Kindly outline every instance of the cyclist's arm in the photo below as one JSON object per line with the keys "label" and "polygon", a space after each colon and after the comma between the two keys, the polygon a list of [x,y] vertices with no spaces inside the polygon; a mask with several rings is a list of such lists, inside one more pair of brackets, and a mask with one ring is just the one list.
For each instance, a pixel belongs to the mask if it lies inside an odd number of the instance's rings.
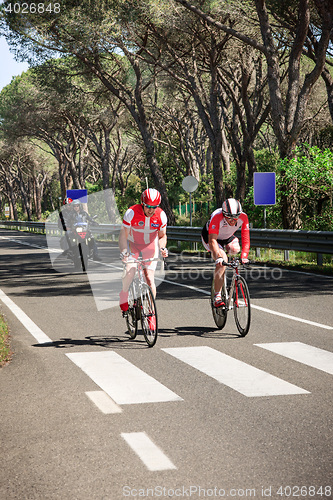
{"label": "cyclist's arm", "polygon": [[243,219],[243,223],[241,227],[242,248],[241,255],[241,259],[247,259],[250,247],[250,240],[249,225],[248,218],[246,214],[242,214]]}
{"label": "cyclist's arm", "polygon": [[166,229],[165,229],[158,231],[158,240],[159,248],[165,248],[167,243],[167,240]]}
{"label": "cyclist's arm", "polygon": [[120,231],[119,238],[119,248],[121,253],[126,252],[127,252],[127,242],[130,230],[131,229],[124,226],[123,226]]}

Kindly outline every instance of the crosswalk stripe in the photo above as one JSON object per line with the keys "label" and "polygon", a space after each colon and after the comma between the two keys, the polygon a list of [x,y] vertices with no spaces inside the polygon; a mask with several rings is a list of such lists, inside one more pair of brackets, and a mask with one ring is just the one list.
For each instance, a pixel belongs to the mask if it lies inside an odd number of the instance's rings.
{"label": "crosswalk stripe", "polygon": [[112,352],[84,352],[65,354],[79,367],[118,404],[131,404],[174,401],[183,399],[150,376],[116,353]]}
{"label": "crosswalk stripe", "polygon": [[121,413],[122,409],[103,391],[87,391],[85,393],[94,404],[99,408],[102,413],[106,414]]}
{"label": "crosswalk stripe", "polygon": [[225,385],[248,397],[270,396],[300,394],[309,394],[309,392],[303,389],[272,375],[218,351],[207,346],[198,346],[194,347],[170,348],[163,348],[162,350],[171,355],[195,368]]}
{"label": "crosswalk stripe", "polygon": [[176,469],[176,467],[164,453],[157,446],[147,435],[145,432],[133,432],[131,433],[122,433],[121,435],[132,449],[140,458],[146,466],[150,471],[160,471],[165,470]]}
{"label": "crosswalk stripe", "polygon": [[304,364],[313,367],[333,375],[333,353],[322,349],[299,342],[282,342],[280,343],[275,343],[253,344],[255,345]]}

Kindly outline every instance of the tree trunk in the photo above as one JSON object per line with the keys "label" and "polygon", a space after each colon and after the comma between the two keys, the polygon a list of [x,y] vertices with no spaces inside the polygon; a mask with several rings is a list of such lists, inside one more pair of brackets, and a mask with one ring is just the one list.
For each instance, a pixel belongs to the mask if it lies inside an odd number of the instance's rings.
{"label": "tree trunk", "polygon": [[327,92],[328,104],[330,115],[333,123],[333,78],[331,74],[327,68],[324,68],[322,73],[322,77],[325,83]]}

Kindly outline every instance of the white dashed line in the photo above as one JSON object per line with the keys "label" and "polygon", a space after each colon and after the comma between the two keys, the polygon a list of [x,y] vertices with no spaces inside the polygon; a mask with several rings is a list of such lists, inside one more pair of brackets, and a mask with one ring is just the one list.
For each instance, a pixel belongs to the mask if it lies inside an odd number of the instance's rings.
{"label": "white dashed line", "polygon": [[176,469],[176,467],[164,453],[157,446],[147,435],[145,432],[135,432],[131,433],[122,433],[121,435],[131,448],[135,452],[150,471],[160,471],[165,470]]}

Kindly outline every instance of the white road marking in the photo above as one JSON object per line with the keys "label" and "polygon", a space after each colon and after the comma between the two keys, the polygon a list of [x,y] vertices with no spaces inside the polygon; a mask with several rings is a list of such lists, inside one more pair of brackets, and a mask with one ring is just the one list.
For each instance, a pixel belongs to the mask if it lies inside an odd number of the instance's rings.
{"label": "white road marking", "polygon": [[253,305],[251,302],[251,308],[252,308],[265,312],[282,317],[293,320],[297,321],[328,330],[333,330],[333,327],[315,322],[290,315],[278,312],[259,306]]}
{"label": "white road marking", "polygon": [[195,368],[225,385],[248,397],[269,396],[300,394],[309,394],[309,392],[263,371],[211,348],[207,346],[198,346],[196,347],[170,348],[163,348],[162,350],[171,355]]}
{"label": "white road marking", "polygon": [[116,353],[112,351],[110,352],[84,352],[65,354],[78,366],[103,390],[118,404],[133,404],[157,402],[178,401],[183,399],[150,376]]}
{"label": "white road marking", "polygon": [[33,322],[22,309],[18,306],[0,289],[0,300],[6,305],[22,324],[37,341],[39,343],[48,343],[53,341]]}
{"label": "white road marking", "polygon": [[95,405],[99,408],[102,413],[106,414],[121,413],[122,409],[103,391],[89,391],[85,393]]}
{"label": "white road marking", "polygon": [[45,251],[46,251],[50,250],[46,247],[30,243],[3,236],[0,236],[0,239],[5,239],[8,241],[27,246],[39,249]]}
{"label": "white road marking", "polygon": [[255,345],[304,364],[318,369],[333,375],[333,353],[322,349],[299,342],[283,342],[279,343],[275,343],[253,344]]}
{"label": "white road marking", "polygon": [[135,432],[131,433],[121,433],[121,435],[131,448],[135,452],[150,471],[160,471],[165,470],[176,469],[176,467],[164,453],[160,449],[147,435],[145,432]]}
{"label": "white road marking", "polygon": [[[259,310],[264,312],[282,317],[296,321],[304,323],[317,327],[329,330],[333,330],[333,327],[319,323],[297,317],[283,313],[278,312],[270,309],[255,305],[251,301],[251,308]],[[165,280],[163,280],[169,283],[188,288],[210,296],[212,294],[209,292],[196,287]]]}

